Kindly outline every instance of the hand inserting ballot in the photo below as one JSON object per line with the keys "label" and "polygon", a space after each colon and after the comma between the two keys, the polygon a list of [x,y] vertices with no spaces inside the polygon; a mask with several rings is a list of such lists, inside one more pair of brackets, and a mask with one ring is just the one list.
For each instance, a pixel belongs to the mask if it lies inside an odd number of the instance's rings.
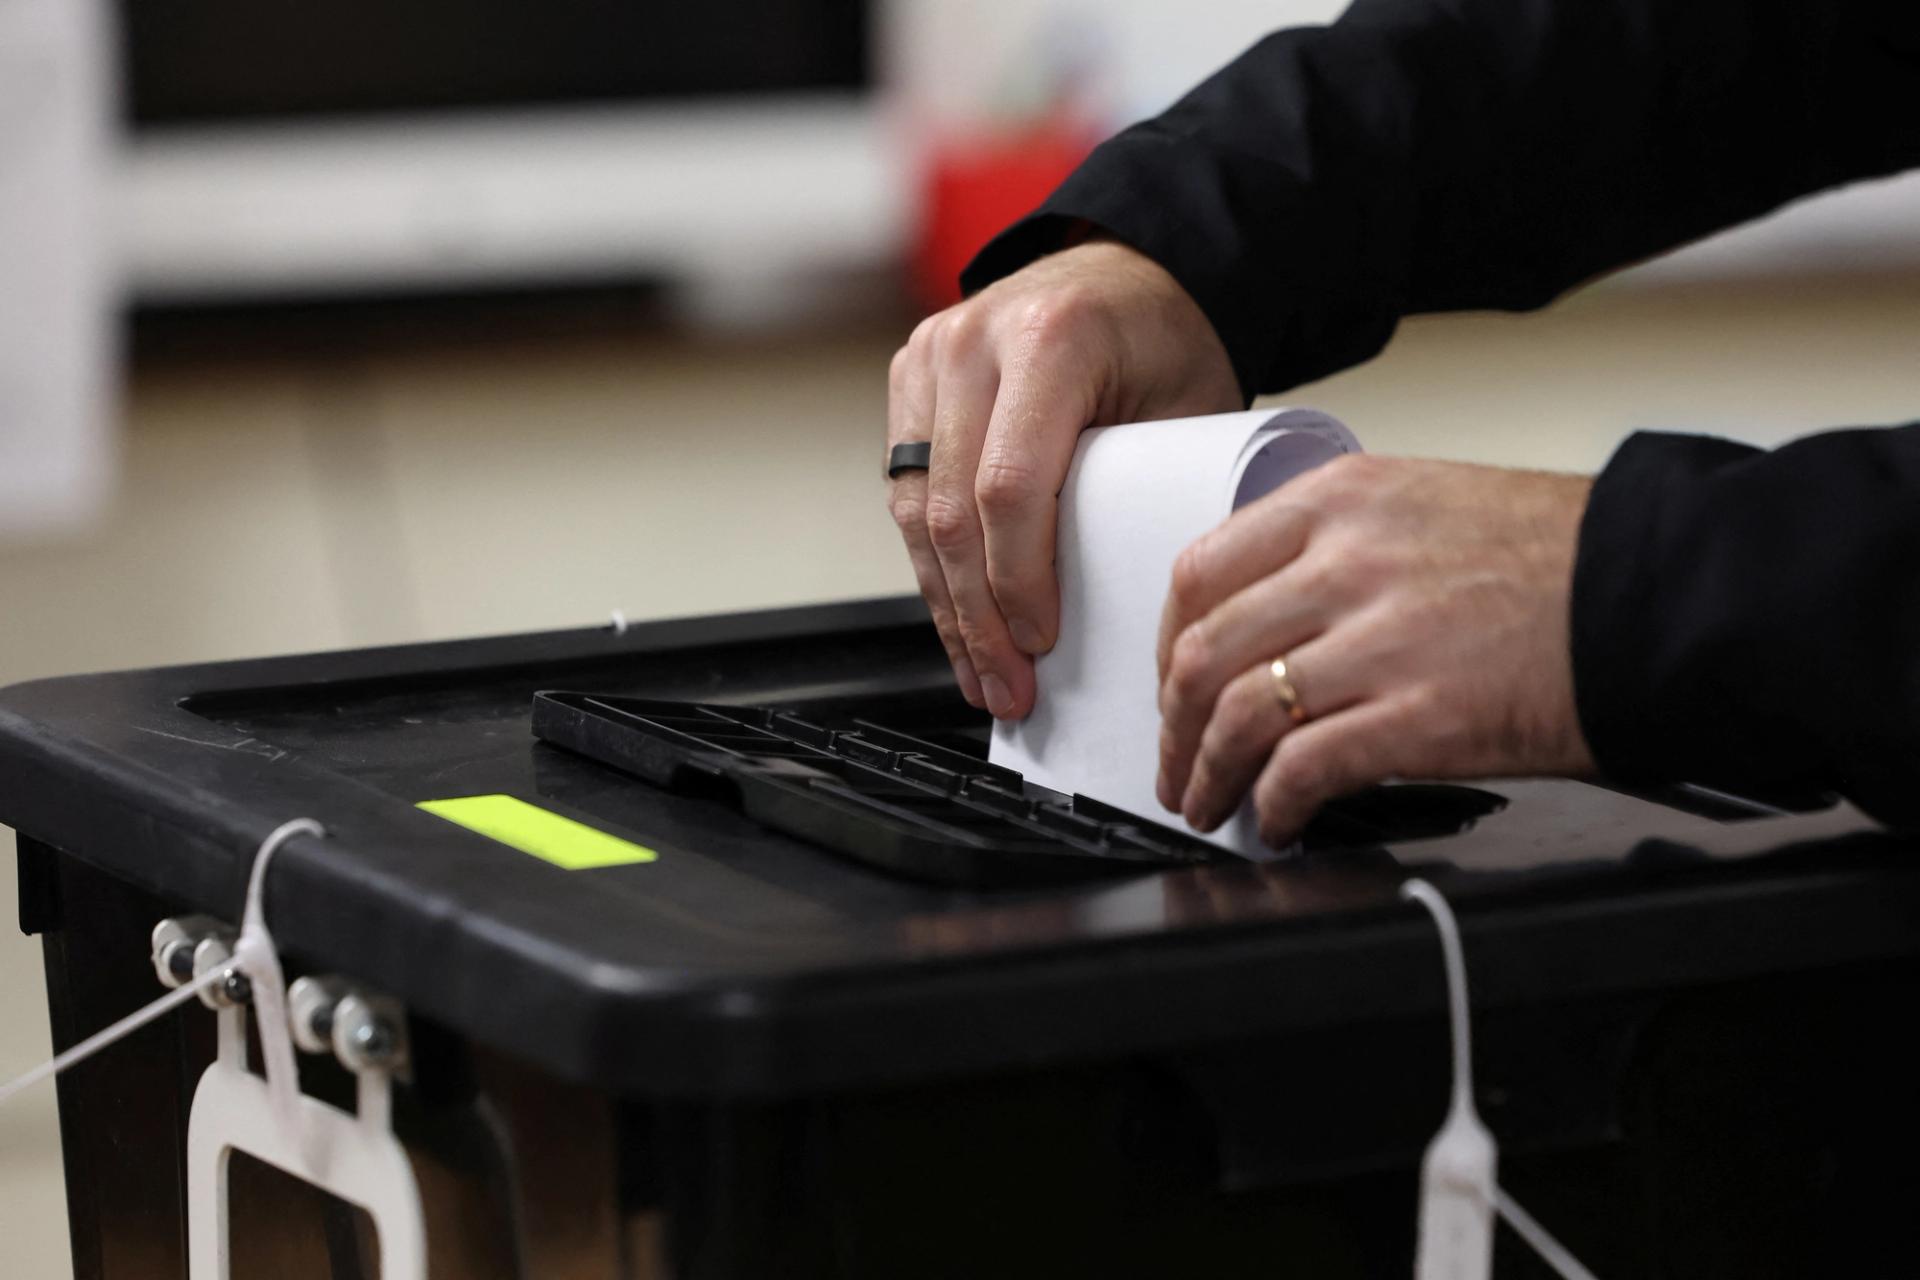
{"label": "hand inserting ballot", "polygon": [[[1263,840],[1278,846],[1290,841],[1325,800],[1391,778],[1591,773],[1594,766],[1575,711],[1569,644],[1569,600],[1577,536],[1592,480],[1585,477],[1353,454],[1334,460],[1250,505],[1187,548],[1176,563],[1160,630],[1161,802],[1202,830],[1214,830],[1252,792]],[[1276,656],[1286,663],[1284,688],[1271,667]]]}
{"label": "hand inserting ballot", "polygon": [[1225,350],[1198,305],[1161,266],[1122,244],[1090,241],[1049,255],[919,325],[890,368],[888,444],[931,442],[930,471],[904,470],[889,480],[888,502],[964,697],[1000,718],[1024,718],[1034,703],[1033,656],[1050,650],[1058,637],[1059,603],[1053,565],[1057,499],[1080,432],[1089,426],[1196,415],[1241,408],[1244,401]]}

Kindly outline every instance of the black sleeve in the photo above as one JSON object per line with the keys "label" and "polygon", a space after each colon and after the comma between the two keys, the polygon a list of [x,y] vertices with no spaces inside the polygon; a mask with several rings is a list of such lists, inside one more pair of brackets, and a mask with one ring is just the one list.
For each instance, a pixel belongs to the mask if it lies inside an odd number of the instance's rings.
{"label": "black sleeve", "polygon": [[1038,211],[991,243],[962,275],[969,293],[1058,247],[1069,230],[1090,222],[1161,262],[1196,299],[1224,341],[1246,393],[1277,391],[1361,361],[1382,348],[1402,315],[1431,310],[1537,307],[1582,280],[1764,212],[1802,193],[1920,163],[1920,116],[1912,91],[1920,64],[1920,5],[1879,0],[1359,0],[1331,27],[1288,30],[1265,39],[1164,113],[1105,142]]}
{"label": "black sleeve", "polygon": [[1572,639],[1576,696],[1583,729],[1602,771],[1619,778],[1716,783],[1737,791],[1811,787],[1837,791],[1888,824],[1920,825],[1920,425],[1822,433],[1768,452],[1718,439],[1639,433],[1622,445],[1596,482],[1582,528],[1572,594]]}

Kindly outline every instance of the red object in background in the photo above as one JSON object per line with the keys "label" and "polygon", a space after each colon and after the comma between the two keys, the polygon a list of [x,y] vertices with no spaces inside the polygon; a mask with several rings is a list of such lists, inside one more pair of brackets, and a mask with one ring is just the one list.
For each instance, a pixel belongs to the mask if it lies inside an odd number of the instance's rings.
{"label": "red object in background", "polygon": [[1086,123],[1055,121],[1016,131],[955,135],[942,138],[933,146],[923,170],[912,266],[915,291],[930,311],[944,308],[961,298],[958,276],[973,256],[1004,228],[1030,212],[1089,154],[1099,137]]}

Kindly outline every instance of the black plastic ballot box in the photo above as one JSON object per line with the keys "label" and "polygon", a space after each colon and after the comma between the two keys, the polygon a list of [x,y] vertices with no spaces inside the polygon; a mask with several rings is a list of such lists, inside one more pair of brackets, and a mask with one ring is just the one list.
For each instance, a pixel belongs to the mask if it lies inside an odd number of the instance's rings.
{"label": "black plastic ballot box", "polygon": [[[1601,1276],[1892,1275],[1911,1259],[1920,1062],[1904,1031],[1920,952],[1920,877],[1913,846],[1832,797],[1545,781],[1385,786],[1331,806],[1292,855],[1256,863],[1185,844],[1152,821],[1031,789],[986,769],[987,721],[962,703],[919,603],[889,600],[693,620],[41,681],[0,692],[0,818],[19,831],[22,927],[43,938],[55,1045],[64,1048],[159,995],[154,926],[208,932],[237,926],[254,850],[289,818],[322,823],[275,854],[264,903],[288,976],[366,995],[398,1070],[391,1121],[417,1176],[436,1277],[1406,1276],[1411,1271],[1418,1158],[1445,1110],[1449,1073],[1441,956],[1431,921],[1396,892],[1410,874],[1440,887],[1460,915],[1474,1003],[1477,1094],[1513,1194]],[[58,1086],[75,1271],[83,1280],[186,1275],[189,1108],[216,1044],[214,1014],[190,1003],[62,1077]],[[228,1231],[235,1276],[370,1275],[375,1230],[361,1211],[257,1161],[235,1159]],[[601,837],[633,856],[575,856],[449,817],[446,803],[476,797]],[[304,1091],[351,1112],[353,1075],[326,1051],[300,1055]],[[1501,1238],[1501,1276],[1544,1274],[1514,1238]]]}

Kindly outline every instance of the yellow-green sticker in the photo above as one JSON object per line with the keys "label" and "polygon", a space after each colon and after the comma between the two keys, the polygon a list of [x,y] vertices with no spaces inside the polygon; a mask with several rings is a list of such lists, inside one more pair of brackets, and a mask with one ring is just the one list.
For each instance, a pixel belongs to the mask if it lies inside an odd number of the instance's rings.
{"label": "yellow-green sticker", "polygon": [[657,852],[508,795],[494,794],[424,801],[416,807],[567,870],[583,870],[656,861]]}

